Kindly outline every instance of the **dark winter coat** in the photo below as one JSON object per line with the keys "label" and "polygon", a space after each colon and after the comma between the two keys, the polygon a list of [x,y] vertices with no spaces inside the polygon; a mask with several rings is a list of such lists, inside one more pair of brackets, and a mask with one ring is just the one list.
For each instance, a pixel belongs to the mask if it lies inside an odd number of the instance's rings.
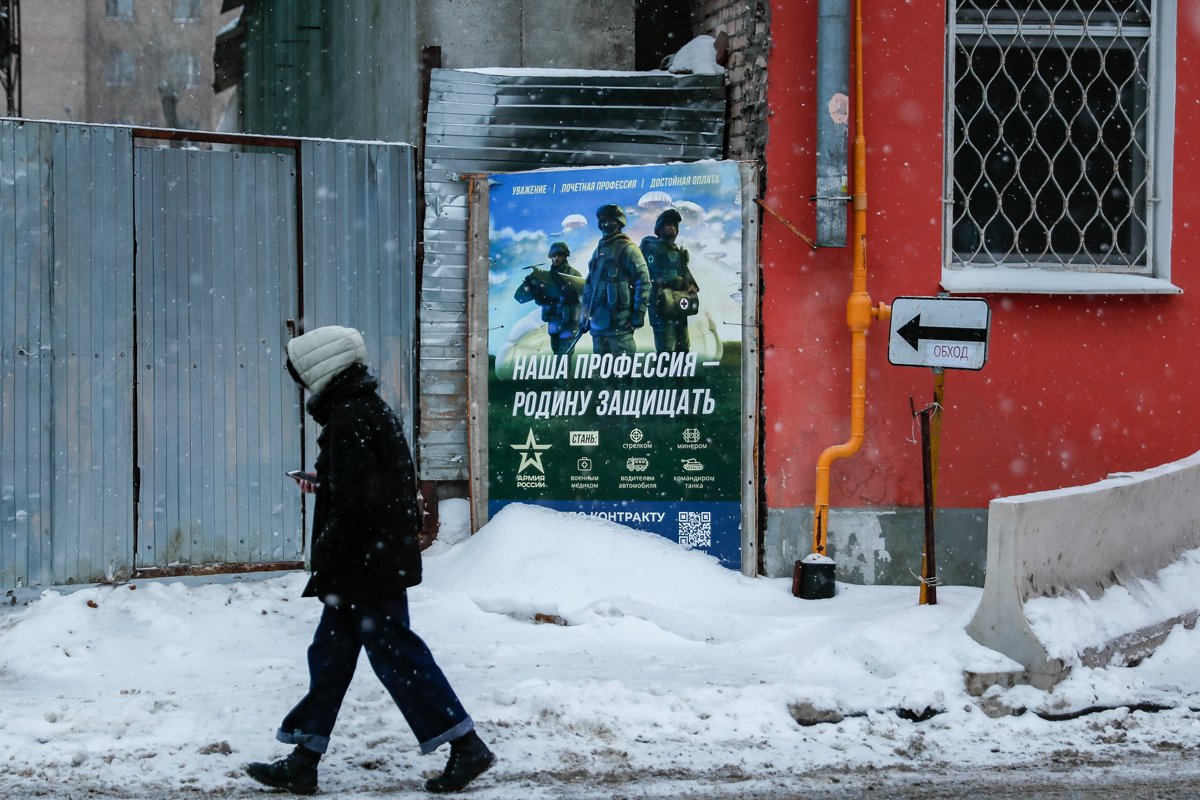
{"label": "dark winter coat", "polygon": [[303,595],[319,596],[328,603],[387,600],[421,581],[420,526],[413,461],[398,418],[378,394],[378,383],[363,364],[355,363],[336,374],[324,389],[307,402],[307,411],[321,427],[315,471],[320,480],[316,490],[311,555],[312,576]]}

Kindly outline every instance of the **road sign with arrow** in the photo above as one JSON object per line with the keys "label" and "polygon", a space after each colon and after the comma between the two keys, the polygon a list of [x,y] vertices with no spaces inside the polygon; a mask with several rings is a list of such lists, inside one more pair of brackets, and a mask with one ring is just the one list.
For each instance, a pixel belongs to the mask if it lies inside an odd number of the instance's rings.
{"label": "road sign with arrow", "polygon": [[986,360],[990,315],[990,308],[985,300],[977,298],[923,297],[897,297],[891,305],[891,328],[888,351],[889,362],[899,365],[976,370],[981,369]]}

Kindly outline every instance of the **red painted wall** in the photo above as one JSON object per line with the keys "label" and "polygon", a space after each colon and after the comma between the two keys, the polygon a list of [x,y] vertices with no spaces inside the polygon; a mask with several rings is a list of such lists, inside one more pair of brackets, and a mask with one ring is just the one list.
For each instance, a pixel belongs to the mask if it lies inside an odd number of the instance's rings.
{"label": "red painted wall", "polygon": [[[988,362],[980,372],[947,370],[938,502],[944,508],[985,507],[993,497],[1088,483],[1114,472],[1149,468],[1200,451],[1200,191],[1200,83],[1186,54],[1200,52],[1200,15],[1181,12],[1178,26],[1171,281],[1185,293],[1172,296],[1089,296],[985,295],[993,309]],[[865,5],[863,52],[868,211],[867,243],[868,288],[873,304],[903,295],[934,295],[940,290],[945,14],[944,3],[873,0]],[[813,505],[816,461],[823,448],[848,439],[850,338],[845,322],[845,301],[851,287],[851,248],[812,250],[777,221],[764,214],[762,243],[764,363],[765,477],[769,508]],[[922,501],[920,453],[909,397],[920,407],[932,399],[933,379],[929,369],[891,366],[887,360],[888,323],[875,323],[868,334],[866,439],[859,454],[832,464],[832,507],[919,506]],[[766,203],[807,234],[814,232],[815,140],[816,3],[778,0],[772,3]]]}

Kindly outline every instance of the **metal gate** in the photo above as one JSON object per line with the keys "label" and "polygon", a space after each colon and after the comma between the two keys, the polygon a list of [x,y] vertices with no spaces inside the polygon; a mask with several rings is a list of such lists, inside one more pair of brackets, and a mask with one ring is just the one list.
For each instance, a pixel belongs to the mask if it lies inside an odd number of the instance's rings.
{"label": "metal gate", "polygon": [[284,370],[284,349],[292,319],[298,331],[336,323],[362,330],[383,397],[396,409],[412,442],[416,323],[414,150],[408,145],[179,132],[0,119],[0,588],[114,580],[147,573],[300,561],[304,551],[303,498],[283,472],[312,465],[317,427],[304,424],[299,393]]}
{"label": "metal gate", "polygon": [[301,399],[284,366],[287,321],[299,319],[295,158],[293,154],[138,148],[135,152],[135,213],[137,244],[135,265],[137,362],[136,385],[137,440],[135,481],[137,501],[136,569],[182,565],[298,561],[302,556],[301,495],[282,473],[301,465]]}

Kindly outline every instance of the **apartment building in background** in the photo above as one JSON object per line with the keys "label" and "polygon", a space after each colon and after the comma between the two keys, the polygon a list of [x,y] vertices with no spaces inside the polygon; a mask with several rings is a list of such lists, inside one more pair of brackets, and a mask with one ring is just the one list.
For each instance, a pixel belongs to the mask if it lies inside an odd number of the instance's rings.
{"label": "apartment building in background", "polygon": [[213,90],[213,43],[220,30],[237,12],[221,14],[223,0],[41,0],[21,4],[22,56],[22,114],[24,118],[209,130],[217,128],[232,93],[215,94]]}

